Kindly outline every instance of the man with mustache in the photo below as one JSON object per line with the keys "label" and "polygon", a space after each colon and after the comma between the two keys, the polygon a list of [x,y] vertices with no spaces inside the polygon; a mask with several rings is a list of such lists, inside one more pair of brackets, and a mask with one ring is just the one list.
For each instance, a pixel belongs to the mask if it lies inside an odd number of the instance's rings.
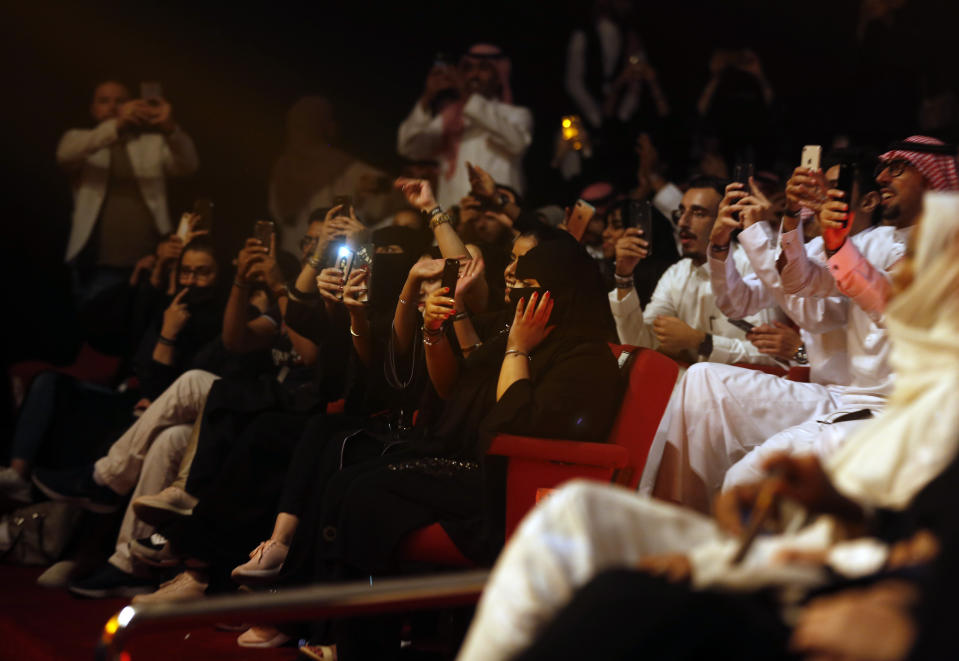
{"label": "man with mustache", "polygon": [[[632,270],[649,254],[650,244],[638,229],[630,228],[616,244],[615,288],[608,296],[620,339],[624,343],[653,348],[686,362],[704,360],[726,363],[746,362],[773,365],[774,361],[747,341],[744,331],[730,323],[718,307],[712,290],[706,256],[710,235],[726,183],[713,178],[700,177],[692,181],[673,217],[677,226],[683,259],[669,267],[660,279],[648,305],[642,310],[635,289]],[[770,323],[779,318],[773,309],[761,311],[747,319],[754,325]],[[742,271],[749,270],[748,260],[738,249],[733,251],[733,258]]]}
{"label": "man with mustache", "polygon": [[[912,225],[918,220],[924,190],[959,189],[953,150],[930,138],[914,136],[882,155],[876,170],[881,197],[881,215],[887,225],[849,235],[861,223],[846,216],[852,211],[865,216],[876,207],[860,180],[847,204],[841,191],[829,189],[818,213],[824,233],[818,259],[810,259],[804,244],[800,206],[819,206],[823,189],[821,174],[798,169],[787,187],[788,199],[781,236],[780,281],[771,283],[782,291],[786,301],[798,299],[808,312],[818,305],[835,308],[822,318],[816,312],[818,332],[842,327],[845,341],[833,351],[845,353],[849,379],[826,385],[790,382],[718,365],[699,365],[689,370],[660,427],[639,489],[643,492],[707,512],[715,493],[756,479],[765,458],[776,452],[809,453],[827,457],[836,451],[855,428],[883,409],[894,384],[883,312],[891,290],[888,274],[903,256]],[[728,238],[714,240],[710,256],[729,245]],[[730,206],[748,217],[750,203]],[[746,229],[740,242],[748,246],[752,227]]]}
{"label": "man with mustache", "polygon": [[403,156],[414,160],[436,159],[439,164],[436,198],[439,205],[448,210],[471,191],[467,162],[480,167],[491,175],[495,181],[524,193],[522,158],[532,140],[532,115],[528,109],[514,104],[509,81],[511,61],[498,46],[488,44],[475,44],[464,54],[457,67],[438,59],[428,76],[423,94],[399,129],[396,149]]}

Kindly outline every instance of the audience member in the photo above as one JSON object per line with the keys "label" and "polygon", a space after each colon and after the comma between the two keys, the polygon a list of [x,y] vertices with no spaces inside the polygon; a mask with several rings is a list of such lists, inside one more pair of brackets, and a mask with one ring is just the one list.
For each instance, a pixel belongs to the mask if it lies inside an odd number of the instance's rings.
{"label": "audience member", "polygon": [[98,293],[127,281],[134,266],[143,255],[151,253],[159,237],[173,231],[167,207],[165,177],[189,175],[196,171],[199,161],[192,141],[173,119],[172,106],[163,98],[131,99],[126,86],[114,81],[104,81],[94,91],[90,112],[97,125],[94,129],[71,129],[64,134],[56,149],[57,162],[70,174],[74,197],[73,219],[65,259],[74,269],[78,305],[82,305]]}
{"label": "audience member", "polygon": [[[469,192],[470,186],[466,163],[470,162],[486,170],[498,182],[522,193],[525,183],[521,166],[523,156],[532,139],[532,115],[528,109],[514,105],[509,81],[510,61],[498,46],[477,43],[466,52],[456,69],[446,64],[435,64],[428,75],[424,92],[409,115],[399,127],[397,150],[403,156],[413,159],[436,159],[439,164],[437,199],[442,206],[450,208]],[[434,107],[440,95],[446,99],[442,108]]]}
{"label": "audience member", "polygon": [[[730,323],[716,305],[706,264],[709,235],[717,216],[718,206],[723,194],[723,184],[717,180],[701,179],[692,181],[673,217],[677,222],[684,259],[669,267],[660,279],[649,303],[644,310],[639,304],[632,275],[637,264],[649,255],[650,245],[640,229],[629,228],[618,242],[616,248],[615,290],[610,292],[609,299],[620,340],[624,343],[654,348],[688,363],[704,360],[729,363],[746,362],[771,365],[775,362],[748,342],[742,329]],[[770,309],[748,319],[755,324],[770,322],[779,317]],[[736,248],[732,256],[744,271],[750,269],[745,255]]]}

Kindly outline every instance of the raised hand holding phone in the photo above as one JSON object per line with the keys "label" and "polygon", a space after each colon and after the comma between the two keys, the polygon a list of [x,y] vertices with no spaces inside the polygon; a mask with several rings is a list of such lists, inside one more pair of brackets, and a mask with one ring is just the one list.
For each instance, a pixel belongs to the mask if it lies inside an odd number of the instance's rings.
{"label": "raised hand holding phone", "polygon": [[842,246],[852,227],[855,211],[850,208],[854,174],[854,166],[844,163],[839,166],[840,171],[836,188],[827,191],[827,200],[823,205],[819,216],[824,244],[828,252],[835,252]]}
{"label": "raised hand holding phone", "polygon": [[415,208],[425,212],[429,212],[437,206],[435,196],[428,181],[424,179],[416,179],[405,177],[399,177],[394,182],[394,187],[402,191],[409,204]]}

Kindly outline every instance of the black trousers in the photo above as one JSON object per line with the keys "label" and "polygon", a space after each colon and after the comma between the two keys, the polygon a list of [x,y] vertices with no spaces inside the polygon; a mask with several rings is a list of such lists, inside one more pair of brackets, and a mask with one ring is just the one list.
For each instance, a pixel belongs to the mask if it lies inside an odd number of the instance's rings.
{"label": "black trousers", "polygon": [[627,570],[612,570],[599,575],[575,594],[573,599],[544,630],[535,643],[516,659],[524,661],[602,659],[606,661],[646,659],[793,659],[786,649],[790,632],[780,619],[774,602],[761,594],[708,591],[693,591],[683,584],[675,584],[642,572]]}

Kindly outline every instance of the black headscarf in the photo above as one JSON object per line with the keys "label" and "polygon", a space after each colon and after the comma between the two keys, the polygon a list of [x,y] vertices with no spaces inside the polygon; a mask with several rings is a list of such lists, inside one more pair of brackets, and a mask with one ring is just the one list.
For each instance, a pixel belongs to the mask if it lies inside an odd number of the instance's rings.
{"label": "black headscarf", "polygon": [[[516,273],[517,279],[535,279],[540,283],[542,292],[549,291],[554,301],[554,307],[549,324],[557,326],[555,333],[605,341],[616,341],[615,326],[601,274],[596,263],[579,243],[567,232],[542,225],[523,235],[533,236],[538,240],[538,244],[518,259]],[[511,291],[511,300],[514,304],[520,295],[525,296],[527,301],[534,289],[523,288]]]}

